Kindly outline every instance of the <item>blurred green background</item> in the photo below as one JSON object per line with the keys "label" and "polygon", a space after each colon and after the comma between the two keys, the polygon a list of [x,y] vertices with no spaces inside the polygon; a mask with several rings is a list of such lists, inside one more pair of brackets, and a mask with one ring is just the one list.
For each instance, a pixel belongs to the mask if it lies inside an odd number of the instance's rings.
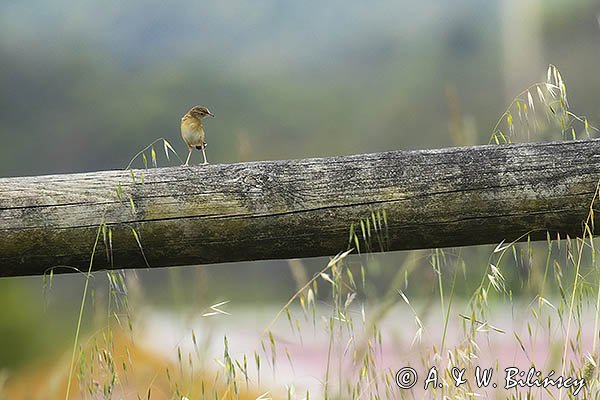
{"label": "blurred green background", "polygon": [[[166,137],[183,158],[187,152],[179,134],[179,118],[194,104],[207,105],[217,118],[207,121],[208,158],[213,163],[295,158],[487,143],[494,125],[514,96],[531,84],[544,79],[548,64],[557,64],[568,87],[571,108],[597,126],[600,119],[600,77],[600,4],[595,0],[452,0],[347,2],[342,0],[293,2],[277,0],[244,1],[91,1],[0,1],[0,177],[34,175],[124,168],[137,152],[157,138]],[[72,339],[84,278],[79,275],[56,276],[51,288],[39,277],[0,280],[0,302],[5,305],[0,321],[0,368],[21,365],[48,353],[48,340],[57,340],[51,350],[62,352]],[[168,307],[213,303],[215,298],[284,303],[295,287],[286,261],[237,264],[206,268],[143,270],[136,272],[145,301]],[[382,283],[406,255],[396,253],[375,257],[373,270],[380,271]],[[96,273],[92,285],[98,293],[106,290],[106,277]],[[323,265],[323,258],[304,262],[310,272]],[[476,250],[484,260],[490,249]],[[162,157],[158,165],[175,165]],[[191,160],[196,164],[202,159],[197,152]]]}

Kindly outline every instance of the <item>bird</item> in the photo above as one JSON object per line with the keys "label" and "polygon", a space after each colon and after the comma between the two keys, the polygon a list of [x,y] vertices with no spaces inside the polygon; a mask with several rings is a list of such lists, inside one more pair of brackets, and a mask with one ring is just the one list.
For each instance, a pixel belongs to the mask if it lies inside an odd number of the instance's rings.
{"label": "bird", "polygon": [[207,116],[215,117],[205,106],[196,105],[189,110],[181,119],[181,135],[189,150],[188,156],[184,165],[188,166],[191,155],[194,148],[202,151],[204,160],[203,165],[208,164],[205,151],[206,144],[205,137],[205,133],[203,123],[203,119]]}

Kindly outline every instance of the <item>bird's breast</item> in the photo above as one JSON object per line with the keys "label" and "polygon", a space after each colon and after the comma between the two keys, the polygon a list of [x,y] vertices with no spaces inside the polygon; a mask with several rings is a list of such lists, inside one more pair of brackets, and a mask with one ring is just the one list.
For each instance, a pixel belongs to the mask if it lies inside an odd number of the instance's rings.
{"label": "bird's breast", "polygon": [[197,146],[205,144],[205,133],[203,128],[202,123],[195,119],[187,119],[184,117],[181,123],[181,133],[182,137],[188,146]]}

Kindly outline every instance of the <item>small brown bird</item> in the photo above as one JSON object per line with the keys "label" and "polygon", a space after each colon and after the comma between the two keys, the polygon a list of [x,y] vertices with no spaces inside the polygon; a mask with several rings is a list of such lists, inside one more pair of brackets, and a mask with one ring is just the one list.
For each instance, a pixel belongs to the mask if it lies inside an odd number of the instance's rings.
{"label": "small brown bird", "polygon": [[203,119],[207,116],[215,117],[206,107],[197,105],[189,110],[181,119],[181,134],[183,139],[188,147],[189,151],[185,164],[187,167],[193,150],[195,148],[202,151],[204,160],[203,165],[208,164],[205,152],[206,143],[205,138],[205,133],[203,125]]}

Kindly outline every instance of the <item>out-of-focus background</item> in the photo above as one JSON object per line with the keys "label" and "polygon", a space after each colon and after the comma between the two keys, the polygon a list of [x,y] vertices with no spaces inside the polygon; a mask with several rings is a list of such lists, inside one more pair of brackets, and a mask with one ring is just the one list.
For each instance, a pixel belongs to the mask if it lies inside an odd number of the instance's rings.
{"label": "out-of-focus background", "polygon": [[0,108],[0,175],[9,176],[122,168],[134,153],[161,135],[185,152],[178,133],[179,117],[196,103],[208,105],[217,117],[208,124],[211,161],[220,162],[332,155],[406,148],[442,147],[453,144],[449,134],[450,104],[456,104],[473,134],[471,143],[485,143],[498,116],[519,91],[542,78],[549,63],[557,64],[569,86],[573,109],[598,118],[597,94],[600,84],[597,73],[599,50],[598,5],[592,0],[480,1],[476,0],[401,2],[383,0],[361,4],[342,1],[293,3],[269,0],[256,3],[103,1],[86,0],[75,3],[60,1],[1,2],[0,9],[0,49],[2,94]]}
{"label": "out-of-focus background", "polygon": [[[5,177],[124,168],[135,154],[158,137],[166,138],[184,158],[186,149],[179,135],[179,119],[193,104],[205,104],[217,116],[206,123],[209,162],[216,163],[309,157],[488,143],[494,125],[514,97],[530,85],[544,79],[548,64],[557,65],[568,88],[571,109],[597,125],[600,120],[600,4],[594,0],[452,0],[401,1],[381,0],[367,2],[329,1],[160,1],[35,0],[22,2],[0,1],[0,176]],[[50,357],[66,353],[72,343],[85,277],[77,274],[54,277],[51,281],[38,277],[0,280],[0,368],[11,373]],[[132,289],[144,303],[176,314],[182,309],[202,309],[221,300],[282,306],[297,287],[287,261],[137,271]],[[96,274],[92,281],[92,305],[83,320],[91,330],[110,300],[106,275]],[[372,269],[383,283],[390,269],[401,264],[407,254],[395,253],[371,258]],[[325,264],[325,258],[301,261],[310,274]],[[474,249],[485,259],[489,248]],[[191,162],[198,163],[202,156],[195,152]],[[162,157],[158,165],[175,165]],[[428,275],[427,288],[436,280]]]}

